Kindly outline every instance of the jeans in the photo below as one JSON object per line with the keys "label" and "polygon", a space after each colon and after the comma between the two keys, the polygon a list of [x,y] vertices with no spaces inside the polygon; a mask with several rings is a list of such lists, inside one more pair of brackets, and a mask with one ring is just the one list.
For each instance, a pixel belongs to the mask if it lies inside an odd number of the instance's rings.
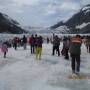
{"label": "jeans", "polygon": [[80,70],[80,54],[71,54],[72,61],[71,65],[73,73],[74,72],[79,72]]}

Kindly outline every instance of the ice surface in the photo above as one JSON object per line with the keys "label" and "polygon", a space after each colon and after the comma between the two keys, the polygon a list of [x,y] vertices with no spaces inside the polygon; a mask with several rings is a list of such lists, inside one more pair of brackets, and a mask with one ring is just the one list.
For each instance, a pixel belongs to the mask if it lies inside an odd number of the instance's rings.
{"label": "ice surface", "polygon": [[[70,80],[66,77],[71,74],[71,63],[69,59],[69,61],[64,59],[65,58],[61,55],[58,57],[57,55],[53,56],[51,55],[52,51],[52,45],[50,44],[43,44],[43,52],[41,61],[35,59],[35,55],[30,53],[30,48],[28,45],[27,50],[23,50],[23,47],[19,47],[17,51],[16,51],[12,48],[10,48],[8,54],[7,53],[7,58],[4,59],[2,54],[0,51],[0,90],[90,90],[90,80]],[[90,69],[90,53],[89,55],[86,51],[86,48],[83,44],[82,46],[81,61],[81,72],[84,73],[88,73],[89,75]],[[62,48],[62,42],[60,45],[60,51]]]}

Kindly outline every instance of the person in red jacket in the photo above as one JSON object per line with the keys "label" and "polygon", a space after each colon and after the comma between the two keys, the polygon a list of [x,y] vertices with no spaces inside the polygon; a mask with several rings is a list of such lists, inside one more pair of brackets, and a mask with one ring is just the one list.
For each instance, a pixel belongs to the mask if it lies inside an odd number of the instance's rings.
{"label": "person in red jacket", "polygon": [[35,46],[35,39],[34,35],[30,35],[32,36],[29,38],[29,43],[31,47],[31,54],[34,54],[35,52],[34,48]]}

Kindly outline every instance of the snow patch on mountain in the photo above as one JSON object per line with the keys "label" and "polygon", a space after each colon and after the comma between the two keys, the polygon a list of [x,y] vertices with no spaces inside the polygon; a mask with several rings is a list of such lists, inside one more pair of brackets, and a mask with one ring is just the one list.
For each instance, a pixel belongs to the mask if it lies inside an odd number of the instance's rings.
{"label": "snow patch on mountain", "polygon": [[82,8],[82,10],[85,14],[89,12],[90,12],[90,5],[86,5],[88,6]]}
{"label": "snow patch on mountain", "polygon": [[85,13],[85,14],[89,12],[90,12],[90,10],[86,10]]}
{"label": "snow patch on mountain", "polygon": [[67,26],[63,25],[64,26],[61,26],[55,29],[55,33],[64,33],[70,30]]}
{"label": "snow patch on mountain", "polygon": [[86,23],[82,23],[81,25],[77,25],[76,28],[77,29],[81,29],[85,27],[90,24],[90,22]]}
{"label": "snow patch on mountain", "polygon": [[90,6],[87,6],[83,8],[82,11],[89,10],[90,8]]}

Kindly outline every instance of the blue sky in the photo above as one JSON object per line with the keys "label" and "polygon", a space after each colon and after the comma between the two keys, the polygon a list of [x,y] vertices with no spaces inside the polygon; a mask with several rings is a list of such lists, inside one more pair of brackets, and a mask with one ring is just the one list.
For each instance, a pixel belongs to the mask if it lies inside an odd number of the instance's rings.
{"label": "blue sky", "polygon": [[81,7],[85,5],[90,3],[90,0],[0,0],[0,12],[2,12],[8,15],[19,22],[21,25],[28,26],[41,26],[39,27],[46,26],[50,26],[57,23],[58,21],[63,20],[65,21],[70,18],[73,14],[79,11]]}

